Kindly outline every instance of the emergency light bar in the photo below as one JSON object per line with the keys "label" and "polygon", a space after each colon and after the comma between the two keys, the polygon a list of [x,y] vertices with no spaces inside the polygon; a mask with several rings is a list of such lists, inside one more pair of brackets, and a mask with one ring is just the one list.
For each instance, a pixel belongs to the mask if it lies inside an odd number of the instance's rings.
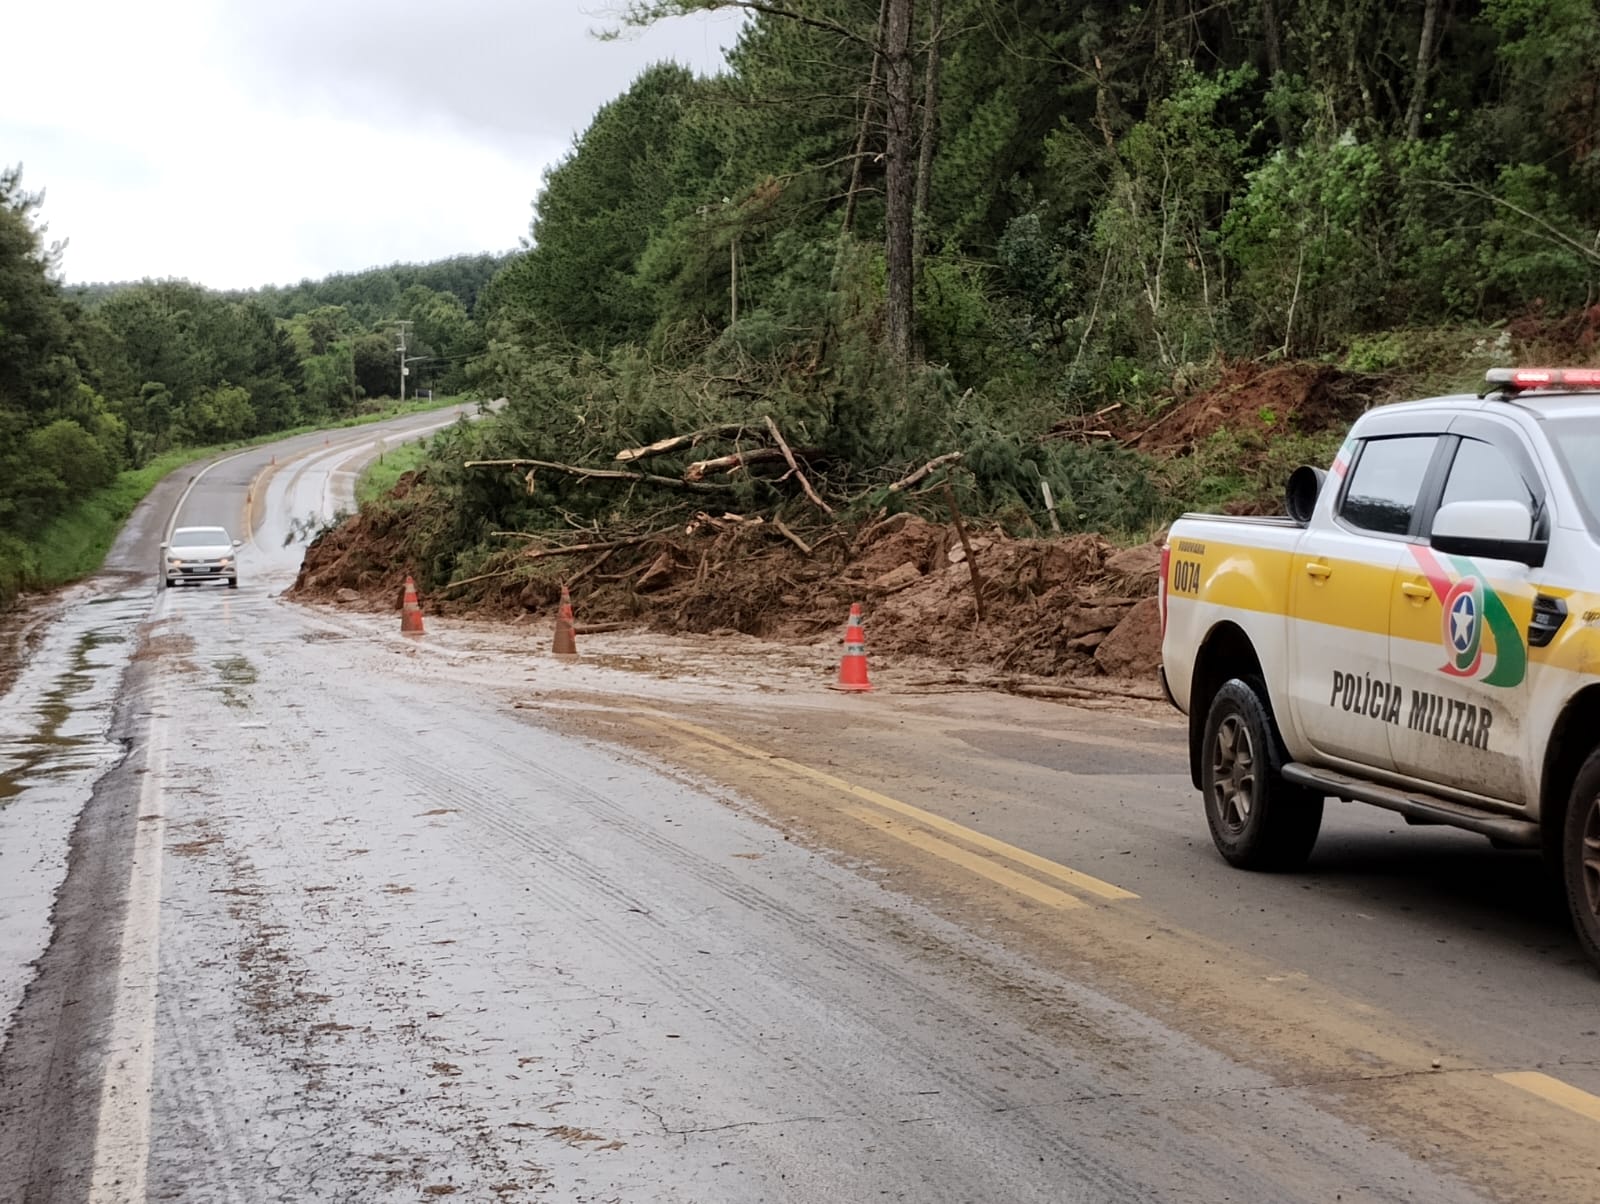
{"label": "emergency light bar", "polygon": [[1486,374],[1487,391],[1513,394],[1528,390],[1581,390],[1600,389],[1600,369],[1582,368],[1543,368],[1517,369],[1498,368],[1488,370]]}

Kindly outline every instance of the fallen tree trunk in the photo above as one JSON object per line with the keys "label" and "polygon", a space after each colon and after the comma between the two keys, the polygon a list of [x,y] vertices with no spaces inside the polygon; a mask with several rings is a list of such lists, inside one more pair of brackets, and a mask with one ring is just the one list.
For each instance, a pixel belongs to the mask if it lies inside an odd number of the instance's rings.
{"label": "fallen tree trunk", "polygon": [[731,485],[687,480],[639,472],[587,468],[579,466],[533,459],[506,459],[508,460],[468,461],[462,465],[466,468],[497,467],[546,469],[585,479],[616,480],[647,484],[684,491],[703,492],[726,492],[732,489]]}
{"label": "fallen tree trunk", "polygon": [[738,439],[750,435],[760,438],[765,438],[759,431],[741,424],[724,424],[670,437],[645,446],[618,451],[615,456],[616,462],[632,462],[649,457],[667,454],[676,451],[697,446],[704,441],[712,439]]}

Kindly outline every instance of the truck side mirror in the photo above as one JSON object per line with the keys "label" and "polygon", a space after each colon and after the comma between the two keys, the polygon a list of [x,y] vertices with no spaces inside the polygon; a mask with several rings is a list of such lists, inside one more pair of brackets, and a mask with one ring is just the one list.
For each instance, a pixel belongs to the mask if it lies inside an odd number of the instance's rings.
{"label": "truck side mirror", "polygon": [[1547,541],[1533,538],[1533,514],[1525,504],[1510,500],[1473,500],[1450,503],[1440,507],[1434,518],[1430,542],[1434,549],[1446,553],[1512,561],[1539,568],[1546,561]]}
{"label": "truck side mirror", "polygon": [[1285,495],[1286,512],[1301,528],[1308,525],[1314,512],[1316,504],[1328,474],[1322,469],[1304,465],[1292,471],[1286,484]]}

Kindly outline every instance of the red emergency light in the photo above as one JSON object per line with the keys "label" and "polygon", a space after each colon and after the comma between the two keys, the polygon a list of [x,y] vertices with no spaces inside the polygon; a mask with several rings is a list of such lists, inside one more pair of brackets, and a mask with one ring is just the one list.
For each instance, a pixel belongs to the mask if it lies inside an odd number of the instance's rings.
{"label": "red emergency light", "polygon": [[1491,391],[1514,393],[1529,390],[1583,390],[1600,388],[1600,369],[1586,368],[1525,368],[1521,369],[1490,369],[1486,374],[1486,383]]}

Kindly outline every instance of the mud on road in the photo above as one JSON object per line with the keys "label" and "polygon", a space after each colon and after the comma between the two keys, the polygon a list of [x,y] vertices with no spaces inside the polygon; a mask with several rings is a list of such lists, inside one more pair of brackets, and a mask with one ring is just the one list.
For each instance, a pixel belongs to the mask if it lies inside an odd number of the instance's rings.
{"label": "mud on road", "polygon": [[[691,1200],[1591,1200],[1600,1186],[1593,1121],[1527,1085],[1556,1083],[1600,1099],[1592,981],[1559,923],[1525,906],[1530,866],[1458,833],[1395,833],[1388,817],[1337,808],[1308,874],[1241,876],[1211,855],[1188,776],[1182,729],[1159,701],[1098,698],[1111,714],[991,692],[1016,669],[915,659],[894,646],[891,600],[946,588],[933,531],[894,525],[876,537],[885,576],[910,562],[933,566],[872,604],[868,638],[875,692],[847,697],[825,688],[838,668],[837,618],[784,640],[632,630],[581,637],[577,661],[551,658],[548,621],[519,603],[511,621],[478,622],[428,606],[426,635],[406,640],[388,600],[305,606],[280,597],[299,569],[305,518],[340,498],[366,445],[310,446],[265,484],[242,462],[194,496],[213,513],[254,516],[240,590],[168,590],[138,637],[115,646],[133,665],[98,738],[117,761],[81,806],[49,946],[0,1058],[0,1200],[432,1199]],[[1049,588],[1109,591],[1105,551],[1088,551],[1099,577],[1064,563],[1036,578]],[[46,798],[36,771],[21,802]],[[1048,563],[1024,546],[1018,571]],[[68,647],[39,670],[71,668]]]}

